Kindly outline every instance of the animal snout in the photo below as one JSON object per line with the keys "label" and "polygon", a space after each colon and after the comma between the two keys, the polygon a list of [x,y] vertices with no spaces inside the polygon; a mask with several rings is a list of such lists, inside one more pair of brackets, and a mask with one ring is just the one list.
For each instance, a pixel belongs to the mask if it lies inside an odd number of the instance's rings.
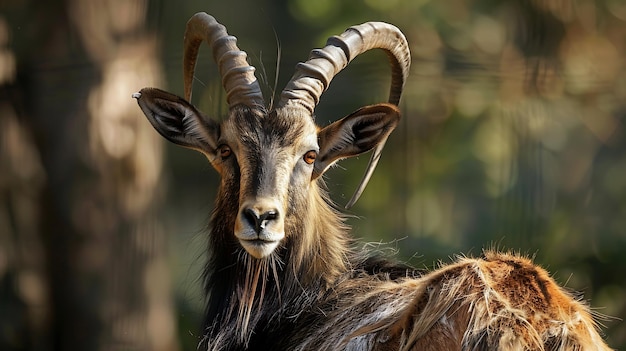
{"label": "animal snout", "polygon": [[276,201],[264,199],[244,203],[241,207],[235,225],[235,235],[245,250],[251,255],[256,258],[263,258],[269,256],[279,244],[284,237],[284,221]]}
{"label": "animal snout", "polygon": [[284,220],[281,209],[278,202],[272,199],[262,198],[244,202],[240,208],[238,218],[235,227],[235,235],[241,240],[259,240],[269,242],[281,240],[284,236]]}
{"label": "animal snout", "polygon": [[267,226],[279,218],[279,212],[277,209],[261,210],[257,209],[253,207],[247,207],[242,210],[242,217],[254,230],[258,234],[260,234],[262,230],[266,229]]}

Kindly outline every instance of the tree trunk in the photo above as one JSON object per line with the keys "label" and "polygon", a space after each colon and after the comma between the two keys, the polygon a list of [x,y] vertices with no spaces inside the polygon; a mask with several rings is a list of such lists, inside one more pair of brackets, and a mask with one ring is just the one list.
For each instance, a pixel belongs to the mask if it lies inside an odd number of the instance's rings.
{"label": "tree trunk", "polygon": [[3,291],[22,303],[8,306],[23,306],[20,316],[6,322],[13,331],[10,336],[0,335],[0,346],[6,343],[7,349],[66,350],[177,350],[177,345],[164,233],[156,217],[162,191],[161,171],[162,149],[159,137],[139,113],[130,94],[145,85],[157,85],[160,79],[156,40],[146,28],[147,1],[101,0],[94,1],[56,0],[43,2],[26,2],[10,7],[5,21],[12,38],[10,53],[16,58],[16,74],[0,82],[4,86],[0,101],[2,132],[0,192],[0,214],[10,225],[0,225],[0,238],[7,258],[5,266],[0,259],[0,279]]}

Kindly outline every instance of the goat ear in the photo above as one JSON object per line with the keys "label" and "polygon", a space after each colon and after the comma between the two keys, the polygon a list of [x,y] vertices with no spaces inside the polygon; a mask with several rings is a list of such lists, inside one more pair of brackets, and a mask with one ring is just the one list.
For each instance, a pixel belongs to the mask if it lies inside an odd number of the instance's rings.
{"label": "goat ear", "polygon": [[383,103],[364,107],[322,129],[318,134],[318,140],[320,148],[320,153],[316,159],[312,178],[314,179],[320,176],[335,162],[340,159],[355,156],[371,150],[378,145],[386,140],[389,135],[396,127],[400,118],[400,112],[395,105]]}
{"label": "goat ear", "polygon": [[206,153],[212,154],[217,147],[216,143],[219,131],[219,125],[211,119],[205,116],[201,113],[192,105],[182,98],[173,94],[154,88],[145,88],[131,96],[136,98],[141,109],[155,129],[164,137],[170,141],[177,144]]}

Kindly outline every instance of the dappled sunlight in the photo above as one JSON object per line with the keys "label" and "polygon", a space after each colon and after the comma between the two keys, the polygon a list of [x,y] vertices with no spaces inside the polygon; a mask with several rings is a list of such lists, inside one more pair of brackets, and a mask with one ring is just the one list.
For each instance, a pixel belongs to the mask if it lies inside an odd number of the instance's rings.
{"label": "dappled sunlight", "polygon": [[149,299],[148,304],[154,307],[149,310],[145,321],[150,338],[153,342],[156,348],[168,350],[171,349],[172,341],[176,339],[176,323],[171,314],[175,307],[171,296],[170,287],[171,281],[170,276],[162,273],[168,271],[168,261],[164,256],[151,262],[147,268],[144,277],[144,289],[151,292],[148,296]]}
{"label": "dappled sunlight", "polygon": [[2,200],[0,204],[0,281],[4,278],[11,277],[15,283],[15,292],[30,308],[25,312],[35,329],[40,330],[45,325],[50,312],[48,297],[49,289],[46,283],[43,252],[38,233],[40,224],[38,204],[40,200],[40,192],[46,180],[46,175],[41,162],[40,156],[33,144],[32,136],[20,122],[16,111],[4,101],[0,100],[0,185]]}
{"label": "dappled sunlight", "polygon": [[462,116],[471,118],[480,116],[486,112],[493,100],[493,85],[483,81],[477,81],[464,84],[460,82],[454,93],[454,104],[458,111]]}
{"label": "dappled sunlight", "polygon": [[566,82],[566,90],[572,94],[584,94],[612,88],[616,76],[623,68],[623,60],[613,44],[607,38],[591,33],[586,33],[574,28],[567,39],[562,50],[564,72],[563,72]]}
{"label": "dappled sunlight", "polygon": [[479,127],[474,136],[472,147],[475,156],[485,164],[485,189],[492,197],[500,197],[511,189],[517,181],[517,176],[515,166],[512,159],[517,152],[517,141],[515,135],[515,130],[513,126],[515,122],[515,115],[503,115],[493,116],[484,121]]}
{"label": "dappled sunlight", "polygon": [[[163,227],[158,218],[159,201],[163,194],[162,164],[163,160],[162,140],[140,113],[131,94],[146,86],[163,86],[162,65],[158,59],[159,42],[154,33],[146,29],[147,0],[68,1],[36,7],[34,19],[47,9],[46,20],[13,26],[15,21],[0,17],[0,107],[0,195],[0,242],[8,244],[0,246],[0,283],[16,290],[25,317],[15,317],[36,341],[33,345],[51,344],[54,349],[107,349],[178,350],[178,345],[170,278],[167,273],[166,244]],[[17,2],[12,9],[19,20],[21,7],[28,5]],[[82,331],[79,338],[71,337],[78,323]],[[23,43],[36,47],[44,42],[38,50],[25,49]],[[4,349],[4,339],[0,336],[0,348]],[[30,106],[31,101],[42,104]]]}
{"label": "dappled sunlight", "polygon": [[[89,151],[92,165],[104,178],[100,186],[105,198],[120,212],[121,218],[106,219],[108,210],[99,209],[97,203],[92,209],[92,219],[106,220],[104,225],[120,221],[110,229],[116,231],[129,219],[133,222],[125,238],[117,239],[134,249],[121,262],[135,262],[136,280],[144,279],[144,284],[135,290],[122,286],[110,286],[110,308],[102,315],[110,324],[111,342],[135,346],[145,344],[152,350],[176,350],[175,328],[169,276],[162,272],[167,272],[164,255],[165,245],[162,228],[155,216],[155,205],[162,194],[160,190],[162,163],[162,139],[144,119],[139,116],[136,102],[130,95],[145,86],[162,86],[161,70],[157,57],[157,40],[141,30],[145,18],[147,1],[108,0],[100,2],[77,2],[72,8],[73,20],[81,30],[82,38],[88,53],[99,65],[101,81],[92,87],[88,97],[89,127]],[[124,273],[130,268],[120,264],[110,268],[110,273],[113,277],[134,278]],[[141,306],[131,306],[120,297],[138,295],[146,302]]]}
{"label": "dappled sunlight", "polygon": [[[118,190],[129,213],[141,213],[150,205],[155,194],[154,188],[158,183],[162,165],[161,156],[161,140],[146,121],[137,118],[137,107],[135,101],[130,98],[129,92],[139,91],[138,81],[149,86],[159,86],[159,81],[157,64],[152,56],[155,49],[155,42],[147,40],[140,43],[134,43],[119,49],[119,57],[107,60],[103,68],[103,79],[100,86],[94,88],[89,97],[89,107],[92,119],[91,128],[90,148],[96,162],[104,156],[129,163],[132,167],[131,181],[127,186]],[[107,167],[106,162],[100,166]]]}
{"label": "dappled sunlight", "polygon": [[506,37],[506,32],[503,23],[487,16],[477,16],[472,27],[472,39],[479,49],[488,54],[496,54],[500,53],[505,43]]}
{"label": "dappled sunlight", "polygon": [[138,41],[137,33],[146,34],[142,33],[148,4],[147,0],[134,0],[130,1],[116,0],[82,1],[78,0],[70,0],[69,15],[74,24],[79,28],[78,35],[80,35],[88,53],[95,60],[102,63],[119,55],[119,51],[125,50],[124,45],[128,45],[134,42],[140,45]]}
{"label": "dappled sunlight", "polygon": [[14,80],[16,72],[16,62],[14,54],[8,49],[8,45],[10,41],[11,32],[5,19],[0,15],[0,85]]}
{"label": "dappled sunlight", "polygon": [[431,237],[445,245],[457,246],[458,243],[454,243],[455,237],[454,232],[461,223],[447,220],[453,216],[454,194],[449,193],[443,194],[436,194],[429,191],[426,191],[412,194],[405,207],[408,229],[414,232],[419,232]]}
{"label": "dappled sunlight", "polygon": [[24,126],[20,124],[18,117],[12,107],[4,103],[0,102],[0,114],[5,117],[0,122],[0,143],[2,152],[0,155],[0,162],[3,170],[0,174],[0,182],[11,184],[10,188],[20,183],[30,185],[35,190],[45,181],[45,175],[38,152],[34,147],[32,143],[32,137],[25,131]]}

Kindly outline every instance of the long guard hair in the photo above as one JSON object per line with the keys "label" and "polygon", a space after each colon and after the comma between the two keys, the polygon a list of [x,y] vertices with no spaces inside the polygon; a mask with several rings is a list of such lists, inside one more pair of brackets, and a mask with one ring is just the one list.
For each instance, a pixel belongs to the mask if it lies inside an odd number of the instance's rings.
{"label": "long guard hair", "polygon": [[[321,176],[338,160],[372,151],[372,157],[362,182],[349,204],[357,200],[373,171],[387,139],[400,120],[399,102],[410,67],[410,53],[406,39],[396,26],[376,21],[353,26],[338,36],[331,37],[324,48],[312,50],[308,61],[299,64],[275,107],[267,108],[252,67],[224,26],[205,13],[198,13],[188,21],[184,43],[184,99],[156,88],[145,88],[133,95],[153,127],[168,140],[203,153],[222,177],[211,222],[205,288],[208,301],[201,349],[214,350],[609,350],[598,331],[589,308],[554,282],[547,272],[527,259],[514,254],[486,251],[481,259],[463,257],[430,272],[418,271],[375,254],[356,249],[342,215],[331,202]],[[318,127],[314,120],[314,109],[333,78],[359,54],[372,49],[382,49],[389,57],[392,78],[388,102],[364,107],[326,127]],[[230,110],[228,116],[220,122],[206,116],[190,104],[192,79],[199,47],[204,41],[210,46],[219,70]]]}

